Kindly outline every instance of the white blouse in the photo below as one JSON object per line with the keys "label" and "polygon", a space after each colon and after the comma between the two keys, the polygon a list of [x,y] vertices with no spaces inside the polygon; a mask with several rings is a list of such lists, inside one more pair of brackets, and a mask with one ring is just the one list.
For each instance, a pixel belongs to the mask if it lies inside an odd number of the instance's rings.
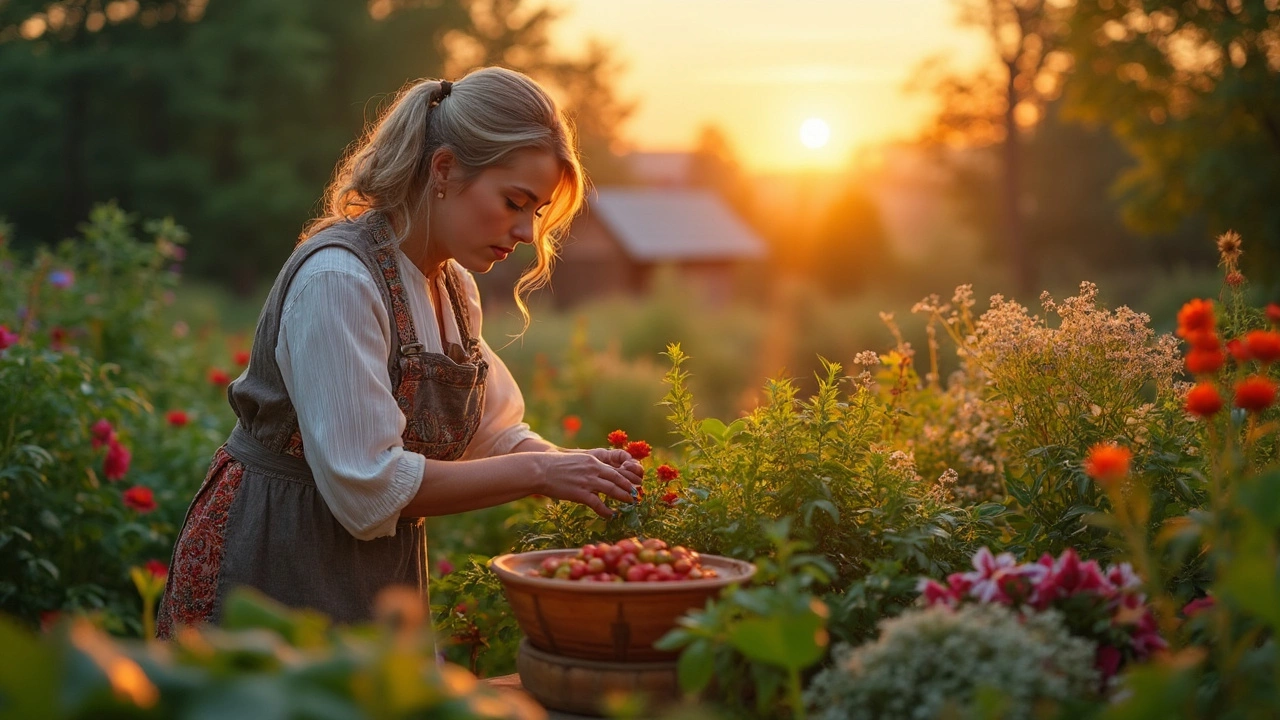
{"label": "white blouse", "polygon": [[[426,457],[404,449],[401,436],[407,421],[395,400],[387,367],[391,340],[391,321],[374,278],[355,253],[339,246],[319,250],[301,265],[286,294],[275,356],[299,422],[305,453],[319,491],[335,517],[352,536],[364,540],[394,535],[400,512],[415,495],[423,479]],[[480,424],[462,459],[508,454],[524,439],[540,437],[523,422],[524,399],[508,368],[481,338],[481,350],[489,365],[485,403]],[[418,337],[427,352],[442,353],[440,331],[425,276],[402,252],[398,254],[399,269]],[[478,289],[471,274],[455,264],[473,332],[480,337],[481,311]],[[442,276],[437,282],[446,339],[461,344],[452,304]]]}

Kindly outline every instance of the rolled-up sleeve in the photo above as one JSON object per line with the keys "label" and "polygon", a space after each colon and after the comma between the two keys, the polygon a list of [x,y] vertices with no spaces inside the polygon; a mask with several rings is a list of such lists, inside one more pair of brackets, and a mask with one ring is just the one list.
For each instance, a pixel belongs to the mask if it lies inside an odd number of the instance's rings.
{"label": "rolled-up sleeve", "polygon": [[483,338],[481,304],[477,285],[469,272],[462,271],[463,292],[473,331],[480,335],[481,351],[489,366],[485,395],[485,403],[479,428],[463,455],[463,459],[490,457],[509,453],[525,439],[541,437],[524,421],[525,404],[521,391],[509,369]]}
{"label": "rolled-up sleeve", "polygon": [[[364,540],[394,535],[399,514],[418,491],[425,467],[425,457],[404,449],[402,437],[406,421],[395,400],[386,366],[390,348],[390,325],[385,306],[371,276],[361,266],[357,272],[331,268],[305,273],[300,272],[287,294],[275,356],[298,418],[305,453],[318,489],[334,516],[352,536]],[[315,259],[332,251],[325,249],[316,254]]]}

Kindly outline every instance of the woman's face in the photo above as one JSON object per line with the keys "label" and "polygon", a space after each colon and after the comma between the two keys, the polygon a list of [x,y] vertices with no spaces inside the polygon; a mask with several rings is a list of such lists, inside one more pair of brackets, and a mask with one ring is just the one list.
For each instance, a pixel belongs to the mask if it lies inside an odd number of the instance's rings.
{"label": "woman's face", "polygon": [[503,165],[485,169],[465,188],[447,178],[444,187],[446,198],[432,197],[431,242],[437,260],[453,259],[471,272],[484,273],[491,269],[494,263],[506,258],[520,242],[534,242],[534,221],[549,204],[552,194],[560,182],[562,170],[557,158],[548,151],[537,149],[522,149],[513,153]]}

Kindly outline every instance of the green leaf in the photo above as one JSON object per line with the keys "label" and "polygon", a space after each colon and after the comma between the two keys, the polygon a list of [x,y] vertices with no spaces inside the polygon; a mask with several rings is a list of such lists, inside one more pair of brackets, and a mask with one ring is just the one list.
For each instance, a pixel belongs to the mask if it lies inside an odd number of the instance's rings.
{"label": "green leaf", "polygon": [[15,622],[0,616],[0,716],[18,718],[49,718],[61,716],[55,705],[59,680],[62,676],[54,649],[20,628]]}
{"label": "green leaf", "polygon": [[812,613],[806,613],[747,619],[734,626],[730,633],[730,641],[736,650],[753,661],[797,671],[816,663],[825,655],[827,641],[822,618]]}
{"label": "green leaf", "polygon": [[724,440],[727,428],[723,422],[715,418],[707,418],[701,423],[700,428],[702,432],[719,440]]}
{"label": "green leaf", "polygon": [[702,691],[709,683],[713,674],[714,666],[714,649],[709,641],[703,637],[690,643],[680,655],[677,666],[677,673],[681,689],[689,693],[697,693]]}

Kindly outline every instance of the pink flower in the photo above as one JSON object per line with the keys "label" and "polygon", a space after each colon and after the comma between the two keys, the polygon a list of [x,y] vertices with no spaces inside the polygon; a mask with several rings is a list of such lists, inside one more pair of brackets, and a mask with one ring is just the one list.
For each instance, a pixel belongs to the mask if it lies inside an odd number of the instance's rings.
{"label": "pink flower", "polygon": [[140,513],[147,513],[155,510],[157,506],[152,489],[144,486],[135,486],[130,488],[123,493],[123,501],[126,506]]}
{"label": "pink flower", "polygon": [[1005,591],[1023,592],[1038,584],[1047,570],[1044,566],[1037,564],[1019,565],[1011,553],[1002,553],[997,556],[992,554],[988,548],[983,547],[974,555],[973,564],[975,571],[963,574],[963,578],[971,583],[970,596],[982,602],[1006,602],[1014,598]]}
{"label": "pink flower", "polygon": [[1133,571],[1132,566],[1126,562],[1118,565],[1114,565],[1109,567],[1106,572],[1106,577],[1109,583],[1115,588],[1120,591],[1135,591],[1141,588],[1143,583],[1140,577]]}
{"label": "pink flower", "polygon": [[917,591],[922,593],[928,606],[932,606],[940,604],[953,607],[958,603],[958,597],[954,594],[952,589],[934,580],[925,578],[921,580],[917,587]]}
{"label": "pink flower", "polygon": [[442,558],[437,567],[441,576],[444,576],[454,572],[455,568],[451,562],[446,558]]}
{"label": "pink flower", "polygon": [[16,343],[19,338],[18,334],[10,331],[6,325],[0,324],[0,350],[6,349]]}
{"label": "pink flower", "polygon": [[109,421],[105,419],[100,419],[91,426],[90,430],[92,438],[91,441],[92,448],[96,450],[103,446],[108,444],[115,439],[115,433]]}
{"label": "pink flower", "polygon": [[1095,659],[1095,666],[1099,671],[1104,682],[1114,676],[1118,671],[1122,658],[1120,651],[1116,648],[1110,645],[1099,645],[1096,652]]}
{"label": "pink flower", "polygon": [[1184,616],[1188,618],[1194,617],[1214,607],[1215,603],[1214,598],[1206,596],[1192,600],[1185,605],[1182,611]]}
{"label": "pink flower", "polygon": [[108,449],[103,466],[103,475],[109,481],[116,481],[122,479],[128,471],[131,459],[131,452],[113,439],[109,441]]}

